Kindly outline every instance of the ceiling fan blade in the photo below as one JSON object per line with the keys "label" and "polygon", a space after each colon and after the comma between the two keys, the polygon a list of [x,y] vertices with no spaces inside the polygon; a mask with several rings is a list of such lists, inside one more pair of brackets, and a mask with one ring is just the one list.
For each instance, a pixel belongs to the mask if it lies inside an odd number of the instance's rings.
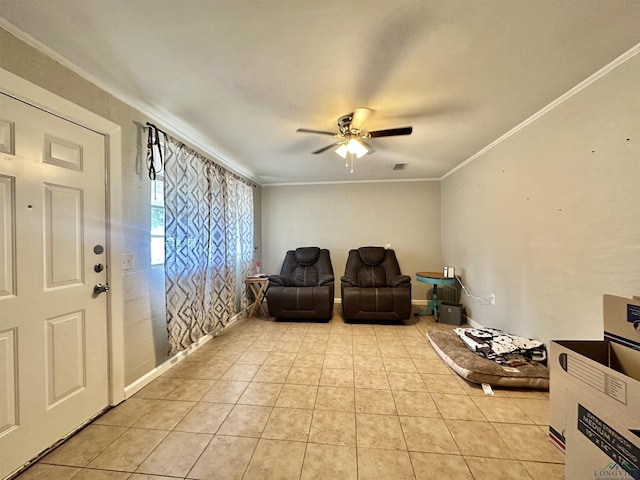
{"label": "ceiling fan blade", "polygon": [[312,152],[312,154],[318,154],[323,152],[327,150],[340,144],[342,142],[336,142],[338,143],[331,144],[318,150]]}
{"label": "ceiling fan blade", "polygon": [[371,115],[374,113],[374,110],[367,108],[363,107],[359,107],[354,110],[352,116],[351,125],[351,129],[362,131]]}
{"label": "ceiling fan blade", "polygon": [[403,135],[408,135],[412,133],[413,127],[402,127],[401,128],[397,128],[381,130],[374,131],[368,132],[367,136],[371,138],[392,136]]}
{"label": "ceiling fan blade", "polygon": [[334,132],[322,131],[302,128],[298,128],[296,131],[298,132],[309,133],[321,134],[334,136],[337,134]]}

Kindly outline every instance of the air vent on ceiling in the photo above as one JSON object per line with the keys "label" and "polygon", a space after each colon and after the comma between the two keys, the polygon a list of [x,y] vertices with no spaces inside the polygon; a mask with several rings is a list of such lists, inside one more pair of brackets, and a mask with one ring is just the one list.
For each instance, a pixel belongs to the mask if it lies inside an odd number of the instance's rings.
{"label": "air vent on ceiling", "polygon": [[397,163],[393,165],[392,170],[403,170],[407,167],[408,163],[409,162],[406,162],[402,163]]}

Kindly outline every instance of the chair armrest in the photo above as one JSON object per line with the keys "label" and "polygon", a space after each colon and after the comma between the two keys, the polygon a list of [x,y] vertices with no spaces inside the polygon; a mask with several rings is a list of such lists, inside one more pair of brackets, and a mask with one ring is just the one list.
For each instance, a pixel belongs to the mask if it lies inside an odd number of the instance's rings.
{"label": "chair armrest", "polygon": [[405,284],[410,284],[411,280],[411,277],[406,275],[398,275],[390,280],[389,285],[391,287],[398,287]]}
{"label": "chair armrest", "polygon": [[322,275],[318,282],[318,286],[328,285],[329,284],[334,283],[334,275]]}
{"label": "chair armrest", "polygon": [[267,278],[269,278],[269,286],[290,286],[290,280],[287,278],[283,276],[279,275],[271,275]]}
{"label": "chair armrest", "polygon": [[345,275],[341,277],[341,281],[344,285],[345,284],[356,287],[358,286],[357,282],[351,276]]}

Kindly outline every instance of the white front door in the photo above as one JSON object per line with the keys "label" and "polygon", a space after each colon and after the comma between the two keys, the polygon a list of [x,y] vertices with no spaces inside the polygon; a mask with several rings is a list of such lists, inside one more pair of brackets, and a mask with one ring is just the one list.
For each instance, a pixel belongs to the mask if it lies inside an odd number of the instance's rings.
{"label": "white front door", "polygon": [[94,285],[106,283],[105,137],[99,134],[0,93],[0,479],[6,476],[105,408],[109,400],[107,293],[94,294]]}

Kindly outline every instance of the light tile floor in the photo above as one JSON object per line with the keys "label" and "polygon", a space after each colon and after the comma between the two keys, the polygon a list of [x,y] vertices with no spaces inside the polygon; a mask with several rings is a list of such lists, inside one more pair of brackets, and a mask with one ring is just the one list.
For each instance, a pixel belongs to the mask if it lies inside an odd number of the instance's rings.
{"label": "light tile floor", "polygon": [[433,322],[433,317],[413,317],[403,324],[345,324],[338,309],[330,323],[276,321],[263,318],[243,319],[117,407],[106,413],[22,474],[18,480],[105,480],[198,479],[203,480],[268,479],[402,479],[551,480],[564,478],[564,457],[547,439],[548,392],[496,388],[494,396],[486,396],[481,389],[462,380],[441,361],[424,336],[427,330],[453,327]]}

